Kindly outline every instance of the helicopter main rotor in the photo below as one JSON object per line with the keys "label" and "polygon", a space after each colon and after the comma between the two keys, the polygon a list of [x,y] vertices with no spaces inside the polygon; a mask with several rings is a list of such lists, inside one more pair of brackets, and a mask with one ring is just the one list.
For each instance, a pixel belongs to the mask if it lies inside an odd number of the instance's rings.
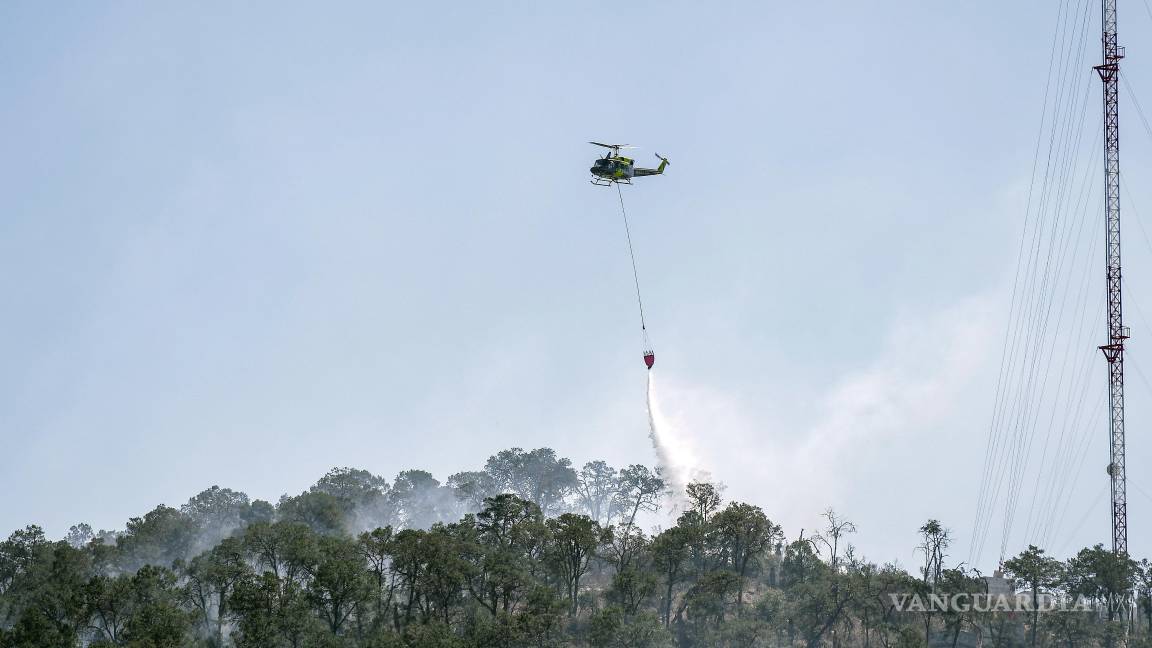
{"label": "helicopter main rotor", "polygon": [[631,149],[636,147],[626,144],[608,144],[597,142],[590,141],[589,143],[595,145],[609,149],[613,151],[618,156],[621,149]]}

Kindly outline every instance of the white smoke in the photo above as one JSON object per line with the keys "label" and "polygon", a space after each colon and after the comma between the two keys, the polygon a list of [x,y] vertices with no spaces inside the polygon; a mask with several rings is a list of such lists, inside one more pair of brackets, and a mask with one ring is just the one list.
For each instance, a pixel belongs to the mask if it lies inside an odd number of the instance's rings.
{"label": "white smoke", "polygon": [[678,431],[661,411],[655,385],[654,371],[648,370],[647,403],[650,430],[649,435],[657,457],[658,468],[672,497],[672,512],[680,510],[685,497],[685,487],[691,482],[705,477],[694,452]]}

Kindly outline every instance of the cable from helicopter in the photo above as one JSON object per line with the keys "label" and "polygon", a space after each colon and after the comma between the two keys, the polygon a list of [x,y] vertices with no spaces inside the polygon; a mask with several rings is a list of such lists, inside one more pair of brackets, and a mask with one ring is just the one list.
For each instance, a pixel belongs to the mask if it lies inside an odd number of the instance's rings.
{"label": "cable from helicopter", "polygon": [[627,215],[619,183],[616,183],[630,257],[633,271],[635,288],[641,325],[643,346],[643,358],[647,367],[650,371],[654,364],[654,352],[647,332],[642,299],[638,276],[638,272]]}
{"label": "cable from helicopter", "polygon": [[620,150],[634,148],[628,145],[588,142],[591,144],[609,149],[603,157],[596,160],[590,171],[593,175],[592,184],[603,186],[616,185],[632,267],[640,318],[643,346],[643,356],[646,367],[651,371],[655,360],[654,352],[647,331],[639,282],[637,265],[627,215],[620,184],[631,184],[631,178],[657,175],[661,175],[670,163],[667,159],[656,153],[656,157],[661,161],[656,169],[640,168],[635,166],[634,160],[620,155]]}

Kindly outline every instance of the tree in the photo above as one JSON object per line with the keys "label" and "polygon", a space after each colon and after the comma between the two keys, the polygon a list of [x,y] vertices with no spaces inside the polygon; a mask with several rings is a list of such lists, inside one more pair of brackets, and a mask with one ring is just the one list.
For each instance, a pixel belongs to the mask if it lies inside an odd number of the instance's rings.
{"label": "tree", "polygon": [[237,583],[252,572],[245,560],[242,541],[237,538],[226,538],[210,550],[192,559],[185,571],[186,581],[183,587],[184,599],[198,614],[205,636],[210,637],[214,646],[224,646],[224,627],[229,614],[228,601]]}
{"label": "tree", "polygon": [[813,541],[823,544],[830,554],[829,563],[834,572],[838,568],[839,546],[841,538],[847,534],[856,532],[856,528],[853,523],[838,516],[830,507],[824,512],[823,517],[828,521],[823,535],[813,535]]}
{"label": "tree", "polygon": [[1152,633],[1152,563],[1147,559],[1142,559],[1138,565],[1136,571],[1137,594],[1140,610],[1145,616],[1146,624],[1149,633]]}
{"label": "tree", "polygon": [[1098,544],[1093,547],[1083,549],[1066,564],[1067,587],[1071,594],[1078,595],[1105,605],[1109,621],[1114,621],[1127,604],[1137,572],[1137,563],[1125,555],[1118,555]]}
{"label": "tree", "polygon": [[130,577],[126,575],[111,577],[104,574],[96,574],[85,584],[84,591],[86,605],[89,615],[88,630],[95,633],[98,640],[114,645],[121,645],[123,631],[127,622],[130,610],[129,594],[131,588]]}
{"label": "tree", "polygon": [[18,577],[30,570],[40,549],[48,544],[47,540],[42,529],[35,525],[29,525],[23,529],[14,531],[4,542],[0,543],[0,594],[6,593]]}
{"label": "tree", "polygon": [[391,496],[391,489],[386,480],[365,470],[345,467],[332,469],[308,490],[313,493],[320,493],[337,498],[344,506],[344,523],[350,530],[361,531],[388,525],[397,522],[394,500]]}
{"label": "tree", "polygon": [[594,648],[655,648],[672,645],[670,636],[649,614],[642,614],[630,617],[625,616],[620,608],[610,607],[591,615],[588,625],[588,644]]}
{"label": "tree", "polygon": [[320,492],[349,501],[354,504],[363,504],[371,501],[386,494],[389,488],[386,480],[365,470],[346,467],[333,467],[308,490],[312,492]]}
{"label": "tree", "polygon": [[317,534],[338,535],[347,532],[349,525],[349,517],[354,505],[350,501],[322,491],[308,491],[294,497],[283,496],[278,503],[278,516],[280,520],[303,524]]}
{"label": "tree", "polygon": [[720,507],[721,499],[719,491],[715,485],[705,482],[691,482],[686,487],[686,496],[689,502],[689,509],[695,512],[703,523],[708,523],[713,513]]}
{"label": "tree", "polygon": [[612,498],[619,488],[616,469],[612,467],[603,461],[590,461],[583,466],[577,476],[576,492],[578,500],[592,519],[598,523],[606,525],[611,524],[612,512]]}
{"label": "tree", "polygon": [[258,571],[270,571],[283,587],[292,587],[301,586],[317,560],[316,534],[304,523],[288,521],[282,521],[271,524],[263,523],[254,524],[247,528],[242,540],[245,553],[254,561]]}
{"label": "tree", "polygon": [[801,537],[786,546],[781,568],[784,585],[791,585],[805,583],[812,579],[821,577],[828,568],[819,558],[810,540]]}
{"label": "tree", "polygon": [[759,507],[746,504],[733,502],[726,508],[715,515],[712,521],[722,550],[727,561],[732,567],[738,578],[737,603],[737,614],[742,611],[745,580],[750,566],[756,563],[762,555],[783,538],[782,527],[771,522]]}
{"label": "tree", "polygon": [[374,585],[372,596],[374,604],[373,622],[378,626],[384,623],[386,611],[390,609],[397,582],[392,576],[391,561],[393,531],[391,527],[382,527],[359,535],[358,542],[361,556],[369,567]]}
{"label": "tree", "polygon": [[466,471],[453,474],[448,479],[446,485],[455,495],[457,499],[463,502],[473,510],[477,510],[481,508],[485,499],[499,493],[499,489],[492,475],[483,471]]}
{"label": "tree", "polygon": [[520,448],[511,448],[489,458],[484,471],[489,474],[497,492],[513,493],[538,505],[543,513],[551,514],[561,505],[565,496],[576,488],[578,479],[569,459],[556,457],[555,451],[549,448],[540,448],[526,452]]}
{"label": "tree", "polygon": [[922,539],[922,544],[917,549],[925,554],[925,562],[921,570],[922,577],[925,583],[933,583],[938,580],[943,569],[943,561],[946,556],[946,551],[951,542],[950,531],[942,526],[940,522],[934,519],[930,519],[919,529]]}
{"label": "tree", "polygon": [[126,531],[117,538],[117,545],[120,568],[126,571],[133,571],[143,565],[156,565],[171,566],[175,560],[187,558],[192,548],[196,529],[192,520],[178,510],[160,505],[141,518],[132,518],[128,521]]}
{"label": "tree", "polygon": [[231,638],[237,648],[259,648],[287,646],[294,648],[303,648],[307,645],[316,645],[327,631],[321,624],[303,586],[299,582],[278,578],[272,570],[248,575],[237,583],[229,604],[236,619],[236,629]]}
{"label": "tree", "polygon": [[[91,565],[90,556],[63,541],[51,543],[42,541],[37,527],[30,527],[9,537],[17,545],[23,545],[16,553],[28,552],[0,602],[10,602],[14,609],[18,633],[36,639],[31,645],[74,645],[79,633],[87,624],[86,603],[83,590]],[[1,615],[6,606],[0,605]]]}
{"label": "tree", "polygon": [[180,606],[180,595],[176,585],[176,576],[171,570],[146,564],[129,578],[128,599],[128,613],[121,635],[126,645],[153,648],[180,648],[192,623],[190,614]]}
{"label": "tree", "polygon": [[[864,645],[871,645],[873,636],[879,639],[882,645],[891,645],[890,636],[899,633],[901,626],[898,622],[899,616],[892,601],[893,596],[901,597],[916,591],[918,584],[916,580],[902,569],[890,564],[881,567],[861,561],[851,560],[848,564],[847,577],[853,581],[855,617],[860,621],[861,629],[864,635]],[[919,641],[918,633],[914,638]]]}
{"label": "tree", "polygon": [[547,527],[550,532],[549,543],[549,554],[551,561],[565,586],[568,602],[570,617],[575,615],[579,612],[578,599],[581,579],[588,570],[591,558],[603,538],[603,533],[598,523],[588,516],[566,513],[547,521]]}
{"label": "tree", "polygon": [[502,494],[485,500],[486,507],[475,516],[466,516],[463,522],[449,528],[460,541],[463,554],[468,565],[465,573],[466,587],[472,597],[494,616],[511,613],[517,603],[529,590],[533,581],[533,570],[545,544],[547,530],[539,507],[534,503],[511,494]]}
{"label": "tree", "polygon": [[728,571],[718,571],[702,575],[686,593],[676,614],[676,618],[679,624],[683,624],[687,616],[686,630],[695,645],[707,646],[715,643],[714,635],[719,629],[726,616],[732,602],[732,596],[740,586],[736,575]]}
{"label": "tree", "polygon": [[628,567],[636,552],[644,541],[643,533],[636,527],[636,519],[640,511],[654,512],[659,509],[660,497],[665,488],[665,482],[646,466],[635,464],[621,470],[617,482],[617,490],[613,497],[613,504],[616,510],[620,511],[621,521],[618,530],[614,533],[612,547],[614,554],[614,562],[618,571]]}
{"label": "tree", "polygon": [[663,624],[666,628],[670,623],[674,588],[684,577],[685,566],[690,554],[691,539],[694,535],[693,530],[679,524],[655,536],[650,546],[654,568],[659,571],[664,581],[664,589],[661,614]]}
{"label": "tree", "polygon": [[1096,645],[1095,640],[1100,633],[1100,628],[1096,620],[1088,615],[1077,613],[1069,614],[1052,614],[1045,621],[1053,636],[1053,645],[1074,648]]}
{"label": "tree", "polygon": [[252,501],[247,510],[242,513],[244,527],[245,526],[258,522],[270,523],[274,520],[276,512],[275,506],[269,502],[257,499]]}
{"label": "tree", "polygon": [[[925,562],[921,569],[922,581],[925,587],[935,588],[936,584],[940,579],[943,569],[943,563],[946,553],[951,541],[949,530],[942,526],[940,522],[934,519],[929,519],[919,530],[923,543],[916,548],[923,552],[925,557]],[[932,612],[930,608],[923,613],[925,642],[930,644],[930,635]]]}
{"label": "tree", "polygon": [[[986,592],[986,583],[975,573],[969,573],[962,568],[944,569],[937,585],[938,594],[949,598],[961,595],[967,596],[969,601],[974,600],[975,596]],[[951,637],[951,647],[955,647],[959,641],[960,635],[966,625],[976,627],[976,614],[971,608],[965,609],[961,606],[954,607],[948,606],[941,614],[946,635]],[[1035,624],[1032,631],[1035,635]]]}
{"label": "tree", "polygon": [[341,537],[322,536],[318,540],[318,558],[308,584],[307,595],[314,609],[318,610],[332,635],[339,635],[347,622],[371,596],[371,583],[366,572],[361,567],[359,549],[352,540]]}
{"label": "tree", "polygon": [[419,529],[405,529],[396,533],[389,543],[388,551],[391,556],[391,571],[398,579],[398,586],[405,596],[403,615],[398,621],[405,627],[412,622],[414,615],[418,611],[422,592],[422,584],[429,566],[427,557],[424,550],[426,531]]}
{"label": "tree", "polygon": [[633,527],[637,516],[640,511],[648,511],[653,512],[659,509],[660,496],[665,487],[664,481],[655,473],[645,466],[639,464],[635,464],[621,470],[617,482],[617,490],[614,496],[614,500],[623,517],[622,526],[629,529]]}
{"label": "tree", "polygon": [[541,510],[534,502],[509,494],[501,494],[485,500],[485,507],[476,517],[476,526],[482,542],[492,546],[525,548],[533,542],[533,536],[537,529],[542,527],[543,517]]}
{"label": "tree", "polygon": [[203,535],[212,543],[227,536],[243,525],[246,512],[250,505],[249,497],[245,494],[215,485],[192,498],[179,509]]}
{"label": "tree", "polygon": [[461,544],[452,529],[445,525],[439,524],[433,526],[425,536],[424,541],[423,554],[427,563],[427,572],[423,584],[423,597],[426,602],[424,613],[424,623],[436,619],[448,625],[453,622],[453,610],[459,606],[463,596],[463,589],[468,565],[463,556],[466,550]]}
{"label": "tree", "polygon": [[286,597],[282,596],[282,588],[279,580],[272,571],[260,573],[250,573],[237,582],[229,599],[229,605],[236,619],[236,626],[230,638],[237,648],[262,648],[266,646],[281,646],[280,619],[281,609]]}
{"label": "tree", "polygon": [[70,527],[68,532],[65,536],[64,541],[75,548],[82,548],[94,539],[95,535],[90,525],[86,523],[79,523]]}
{"label": "tree", "polygon": [[439,481],[426,471],[418,470],[408,470],[400,473],[395,479],[391,490],[390,499],[395,511],[398,524],[410,528],[427,528],[436,522],[446,519],[455,512],[456,497],[450,490],[442,488]]}
{"label": "tree", "polygon": [[1030,544],[1029,547],[1018,555],[1004,562],[1004,570],[1015,579],[1019,586],[1027,587],[1031,595],[1032,603],[1031,645],[1035,647],[1037,643],[1039,620],[1039,598],[1042,591],[1059,585],[1063,578],[1063,566],[1059,561],[1044,555],[1044,550]]}
{"label": "tree", "polygon": [[797,621],[808,648],[815,648],[821,645],[823,638],[841,622],[847,609],[856,598],[851,577],[835,571],[821,562],[821,569],[808,575],[803,581],[797,581],[787,590],[792,602],[790,614],[793,620]]}
{"label": "tree", "polygon": [[657,586],[655,575],[650,571],[639,566],[629,566],[613,575],[607,598],[614,605],[620,608],[626,617],[636,616],[655,594]]}

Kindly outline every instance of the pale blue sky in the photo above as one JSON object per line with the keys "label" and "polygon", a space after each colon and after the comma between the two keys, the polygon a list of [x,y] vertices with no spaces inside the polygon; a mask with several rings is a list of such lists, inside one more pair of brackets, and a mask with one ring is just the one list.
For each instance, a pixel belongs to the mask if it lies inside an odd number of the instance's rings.
{"label": "pale blue sky", "polygon": [[[0,9],[0,359],[0,530],[35,522],[57,535],[79,520],[110,529],[162,502],[173,506],[214,483],[267,499],[304,489],[331,466],[354,465],[387,475],[418,466],[445,478],[508,446],[550,446],[575,461],[650,462],[634,297],[615,193],[586,183],[593,139],[631,142],[645,164],[658,152],[673,161],[667,174],[625,189],[666,405],[731,497],[760,504],[794,536],[828,505],[858,522],[860,547],[874,560],[912,560],[916,526],[936,516],[957,532],[957,559],[967,552],[1019,233],[1022,223],[1056,12],[1055,2],[815,2],[801,3],[196,3],[5,3]],[[1070,507],[1069,546],[1108,540],[1104,503],[1073,533],[1105,482],[1102,427]],[[1125,3],[1126,72],[1137,94],[1152,108],[1152,66],[1145,49],[1152,23],[1143,6]],[[1152,194],[1143,188],[1152,142],[1126,111],[1125,172],[1137,203],[1152,216]],[[1132,379],[1130,479],[1152,493],[1142,470],[1152,456],[1144,434],[1149,390]],[[1129,230],[1125,277],[1131,286],[1150,283],[1149,248]],[[1147,556],[1149,499],[1132,492],[1132,552]],[[1088,123],[1093,136],[1098,88],[1092,86]]]}

